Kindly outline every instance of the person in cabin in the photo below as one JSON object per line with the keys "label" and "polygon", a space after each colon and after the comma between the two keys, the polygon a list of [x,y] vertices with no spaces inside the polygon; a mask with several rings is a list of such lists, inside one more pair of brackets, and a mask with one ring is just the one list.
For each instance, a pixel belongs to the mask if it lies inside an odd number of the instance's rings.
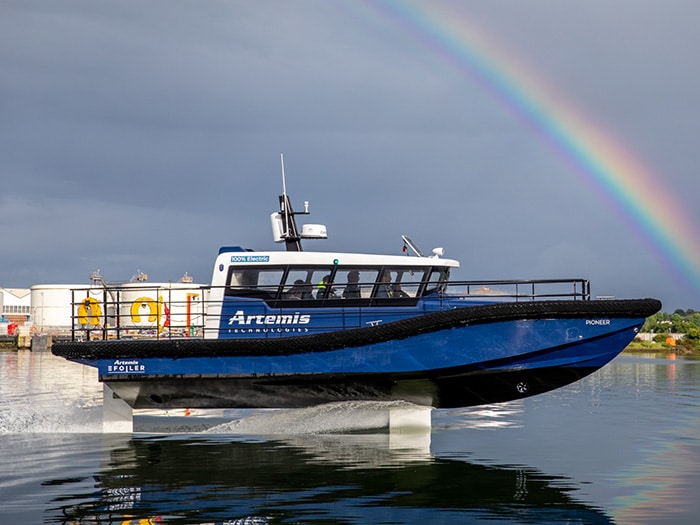
{"label": "person in cabin", "polygon": [[346,299],[359,299],[361,296],[360,288],[358,283],[359,283],[360,274],[357,270],[353,270],[348,273],[347,278],[347,284],[343,292],[342,297]]}
{"label": "person in cabin", "polygon": [[409,297],[408,293],[407,293],[401,289],[401,286],[399,282],[391,284],[391,285],[390,289],[391,297],[396,298],[405,298]]}
{"label": "person in cabin", "polygon": [[336,296],[333,284],[330,280],[330,275],[325,275],[318,286],[316,294],[316,299],[331,298],[335,298]]}
{"label": "person in cabin", "polygon": [[378,298],[388,298],[392,296],[391,281],[391,274],[388,270],[384,270],[380,277],[380,283],[377,289],[376,296]]}
{"label": "person in cabin", "polygon": [[287,292],[286,291],[285,298],[288,299],[297,299],[299,300],[303,299],[305,284],[303,280],[297,279]]}
{"label": "person in cabin", "polygon": [[313,287],[311,283],[302,281],[302,300],[307,300],[314,299],[312,291],[313,291]]}

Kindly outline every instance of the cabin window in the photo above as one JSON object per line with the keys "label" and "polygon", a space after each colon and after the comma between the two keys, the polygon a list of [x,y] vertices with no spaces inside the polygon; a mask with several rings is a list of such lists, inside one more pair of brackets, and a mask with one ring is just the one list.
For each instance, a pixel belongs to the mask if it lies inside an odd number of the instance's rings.
{"label": "cabin window", "polygon": [[246,269],[242,270],[231,267],[230,270],[228,282],[229,287],[236,289],[245,288],[252,288],[257,286],[258,274],[257,270]]}
{"label": "cabin window", "polygon": [[334,279],[334,288],[335,296],[346,299],[369,299],[378,275],[379,268],[341,267],[335,272]]}
{"label": "cabin window", "polygon": [[276,297],[279,290],[284,272],[283,269],[266,269],[259,272],[258,286],[258,290],[269,293],[271,297]]}
{"label": "cabin window", "polygon": [[386,299],[415,299],[421,295],[435,293],[443,288],[448,271],[444,268],[408,267],[404,266],[386,267],[312,266],[314,267],[282,266],[241,267],[233,266],[229,270],[228,284],[226,294],[268,300],[322,300],[344,299],[355,300]]}
{"label": "cabin window", "polygon": [[275,298],[280,288],[282,278],[284,274],[284,268],[247,268],[231,267],[229,271],[227,294],[267,298]]}
{"label": "cabin window", "polygon": [[392,272],[394,278],[392,281],[392,297],[417,297],[426,278],[427,273],[426,268],[399,268]]}
{"label": "cabin window", "polygon": [[443,268],[437,267],[432,269],[428,278],[424,295],[436,293],[444,291],[449,274],[449,268]]}
{"label": "cabin window", "polygon": [[325,267],[323,268],[306,268],[302,269],[296,268],[290,268],[285,282],[285,290],[283,294],[283,298],[288,299],[312,299],[321,298],[326,292],[327,288],[324,282],[324,277],[331,275],[332,268]]}
{"label": "cabin window", "polygon": [[374,292],[374,297],[379,299],[394,298],[398,299],[403,298],[415,298],[420,294],[426,275],[426,267],[384,267],[379,273]]}

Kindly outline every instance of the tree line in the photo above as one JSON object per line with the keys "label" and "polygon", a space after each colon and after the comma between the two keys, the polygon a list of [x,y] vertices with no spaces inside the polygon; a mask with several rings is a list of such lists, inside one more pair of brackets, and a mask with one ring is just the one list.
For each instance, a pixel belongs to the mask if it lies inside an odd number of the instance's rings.
{"label": "tree line", "polygon": [[654,334],[654,341],[658,343],[664,343],[671,334],[683,334],[683,338],[678,341],[678,345],[686,348],[690,350],[700,350],[700,313],[692,309],[685,310],[677,309],[673,313],[659,312],[646,319],[641,331]]}

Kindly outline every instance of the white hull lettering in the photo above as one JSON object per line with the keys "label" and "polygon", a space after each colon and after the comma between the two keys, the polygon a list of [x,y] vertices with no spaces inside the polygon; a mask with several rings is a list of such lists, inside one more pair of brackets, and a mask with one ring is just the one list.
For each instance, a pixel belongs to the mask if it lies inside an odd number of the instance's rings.
{"label": "white hull lettering", "polygon": [[282,327],[274,328],[252,328],[235,328],[230,330],[230,333],[237,334],[250,334],[254,333],[258,334],[279,333],[305,333],[309,332],[309,328],[290,327],[280,328]]}
{"label": "white hull lettering", "polygon": [[235,325],[242,326],[265,326],[288,325],[302,325],[309,324],[311,320],[311,315],[307,314],[300,314],[298,311],[293,314],[278,315],[270,314],[246,315],[243,310],[238,310],[229,320],[228,324],[231,326]]}
{"label": "white hull lettering", "polygon": [[145,365],[140,364],[138,360],[117,360],[112,364],[107,366],[107,373],[145,373]]}
{"label": "white hull lettering", "polygon": [[586,325],[595,326],[607,326],[611,324],[610,319],[587,319],[585,322]]}

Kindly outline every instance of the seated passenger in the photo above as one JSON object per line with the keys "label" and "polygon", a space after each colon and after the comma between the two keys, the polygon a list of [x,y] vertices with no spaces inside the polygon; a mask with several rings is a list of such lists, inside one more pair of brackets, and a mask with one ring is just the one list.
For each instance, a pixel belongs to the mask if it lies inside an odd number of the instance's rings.
{"label": "seated passenger", "polygon": [[284,298],[289,299],[296,299],[301,300],[303,297],[305,285],[304,280],[299,279],[294,282],[292,287],[286,292]]}
{"label": "seated passenger", "polygon": [[398,298],[404,298],[411,297],[406,292],[401,289],[401,285],[398,283],[393,283],[391,286],[390,291],[391,297]]}
{"label": "seated passenger", "polygon": [[386,270],[382,272],[380,279],[380,283],[377,289],[376,296],[378,298],[387,298],[391,297],[392,290],[391,289],[391,273]]}
{"label": "seated passenger", "polygon": [[311,284],[312,283],[302,281],[302,294],[301,299],[306,300],[314,299],[312,292],[313,288]]}
{"label": "seated passenger", "polygon": [[360,276],[358,271],[353,270],[348,273],[347,278],[348,282],[343,292],[342,297],[348,299],[359,299],[361,295],[359,284],[359,278]]}
{"label": "seated passenger", "polygon": [[330,280],[330,275],[325,275],[318,287],[316,294],[316,299],[331,298],[336,298],[335,290],[334,289],[333,284]]}

